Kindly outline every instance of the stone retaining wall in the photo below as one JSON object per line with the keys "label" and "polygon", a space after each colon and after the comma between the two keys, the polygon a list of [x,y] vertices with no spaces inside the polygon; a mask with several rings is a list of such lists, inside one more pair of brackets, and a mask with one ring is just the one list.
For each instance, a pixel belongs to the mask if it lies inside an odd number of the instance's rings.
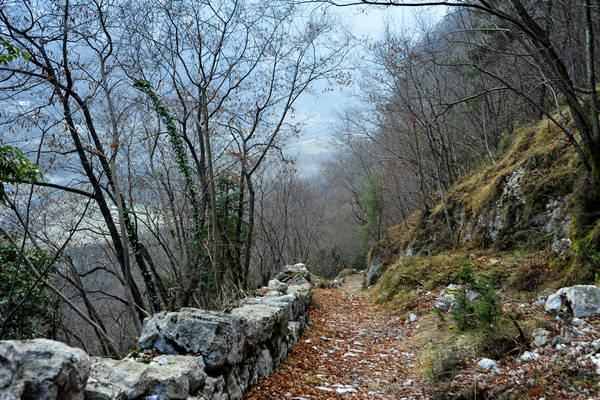
{"label": "stone retaining wall", "polygon": [[238,307],[227,313],[185,308],[177,312],[161,312],[144,321],[143,331],[138,343],[139,349],[121,360],[91,357],[81,350],[51,340],[41,339],[22,341],[0,341],[0,400],[24,399],[93,400],[124,399],[201,399],[232,400],[241,399],[248,388],[257,383],[259,377],[268,376],[295,345],[308,324],[308,312],[312,296],[309,272],[303,264],[285,267],[267,287],[259,289],[260,296],[243,299]]}

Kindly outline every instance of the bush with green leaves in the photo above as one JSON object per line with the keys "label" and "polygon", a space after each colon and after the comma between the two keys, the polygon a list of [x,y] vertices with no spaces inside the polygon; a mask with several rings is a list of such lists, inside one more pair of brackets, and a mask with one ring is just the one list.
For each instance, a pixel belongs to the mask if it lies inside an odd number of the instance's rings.
{"label": "bush with green leaves", "polygon": [[[56,300],[47,292],[42,282],[36,282],[35,276],[25,267],[23,258],[19,256],[20,250],[7,244],[0,244],[0,328],[4,323],[8,313],[12,313],[16,310],[2,330],[2,335],[0,339],[27,339],[39,336],[38,328],[47,327],[53,323],[57,305]],[[32,263],[41,271],[51,259],[48,253],[40,251],[26,251],[25,254]]]}
{"label": "bush with green leaves", "polygon": [[9,62],[11,62],[19,58],[29,61],[29,54],[26,52],[21,50],[17,47],[13,45],[10,41],[4,38],[0,38],[0,65],[7,66]]}
{"label": "bush with green leaves", "polygon": [[[37,165],[24,156],[21,150],[15,147],[0,144],[0,202],[5,203],[7,198],[4,188],[3,183],[35,182],[42,177]],[[20,58],[29,62],[29,54],[15,46],[8,40],[4,38],[0,38],[0,65],[6,66],[11,62]]]}
{"label": "bush with green leaves", "polygon": [[28,158],[24,156],[21,150],[15,147],[4,145],[0,145],[0,202],[6,201],[6,195],[2,183],[35,182],[43,177],[36,164],[31,162]]}
{"label": "bush with green leaves", "polygon": [[461,331],[476,329],[481,330],[489,330],[493,328],[501,314],[501,299],[493,286],[489,280],[482,277],[474,277],[472,269],[468,265],[464,265],[458,273],[458,278],[467,289],[480,294],[474,301],[470,301],[466,290],[460,290],[455,293],[458,305],[453,313],[456,328]]}

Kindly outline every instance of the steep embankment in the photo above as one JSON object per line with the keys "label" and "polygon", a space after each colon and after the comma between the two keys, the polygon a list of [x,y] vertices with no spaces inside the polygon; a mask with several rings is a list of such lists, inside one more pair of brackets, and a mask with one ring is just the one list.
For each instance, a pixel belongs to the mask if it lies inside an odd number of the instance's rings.
{"label": "steep embankment", "polygon": [[[488,250],[498,254],[509,252],[527,259],[536,258],[529,263],[551,265],[555,273],[550,278],[568,284],[594,281],[597,261],[594,257],[593,246],[598,239],[585,236],[598,236],[589,216],[581,218],[594,204],[584,204],[587,191],[592,190],[574,149],[555,126],[544,120],[535,125],[523,127],[505,138],[497,152],[497,164],[476,170],[448,190],[446,197],[453,232],[459,244],[458,250],[468,252]],[[441,204],[437,204],[429,213],[419,211],[412,215],[408,222],[391,228],[386,238],[374,246],[369,255],[370,266],[381,265],[379,275],[389,266],[406,257],[448,254],[452,257],[458,253],[452,246],[447,221]],[[377,279],[370,279],[369,286]],[[548,272],[541,268],[540,273]]]}
{"label": "steep embankment", "polygon": [[[419,326],[412,342],[422,350],[422,361],[416,367],[418,379],[427,393],[437,398],[506,398],[554,396],[558,398],[585,398],[598,395],[597,351],[600,341],[595,317],[581,319],[573,318],[572,302],[565,297],[566,290],[547,298],[560,287],[595,282],[600,271],[600,226],[598,222],[598,188],[589,182],[574,150],[558,129],[546,120],[535,125],[524,127],[507,137],[498,152],[496,164],[476,170],[447,191],[447,205],[454,235],[459,245],[453,248],[442,204],[438,204],[428,213],[417,211],[406,224],[393,227],[385,238],[370,250],[366,287],[381,279],[370,292],[374,300],[388,310],[405,317],[412,313],[418,314]],[[600,309],[595,287],[585,299],[595,311]]]}

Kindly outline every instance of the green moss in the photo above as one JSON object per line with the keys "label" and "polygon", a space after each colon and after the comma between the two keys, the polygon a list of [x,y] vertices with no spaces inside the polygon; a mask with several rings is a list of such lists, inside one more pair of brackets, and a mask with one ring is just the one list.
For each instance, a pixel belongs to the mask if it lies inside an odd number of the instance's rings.
{"label": "green moss", "polygon": [[324,278],[318,278],[318,280],[317,280],[322,288],[327,288],[325,289],[331,288],[333,287],[331,282],[328,280]]}
{"label": "green moss", "polygon": [[348,269],[343,269],[339,274],[340,277],[347,277],[352,275],[356,273],[355,272],[353,269],[350,269],[346,268]]}

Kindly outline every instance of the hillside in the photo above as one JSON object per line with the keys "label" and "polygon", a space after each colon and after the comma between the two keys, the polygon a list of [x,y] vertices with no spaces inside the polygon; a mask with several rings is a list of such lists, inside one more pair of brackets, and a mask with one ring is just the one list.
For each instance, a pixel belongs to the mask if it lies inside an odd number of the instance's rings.
{"label": "hillside", "polygon": [[408,223],[392,227],[386,236],[370,250],[369,265],[381,264],[383,270],[405,258],[431,256],[435,259],[446,257],[454,258],[463,252],[487,251],[496,254],[507,254],[532,260],[539,266],[553,267],[547,278],[563,284],[594,282],[597,265],[594,247],[597,243],[597,228],[593,225],[595,214],[588,212],[597,209],[593,199],[591,186],[573,148],[554,125],[545,119],[535,125],[522,127],[510,136],[505,136],[497,151],[499,161],[494,165],[475,170],[447,191],[447,203],[455,236],[460,246],[453,250],[441,203],[437,204],[428,215],[419,210],[411,216]]}
{"label": "hillside", "polygon": [[[585,362],[586,352],[576,348],[577,343],[587,343],[588,337],[571,337],[577,330],[570,307],[558,316],[544,312],[544,306],[549,295],[561,287],[597,282],[600,260],[598,249],[598,232],[596,192],[572,147],[550,122],[544,120],[534,125],[521,127],[512,135],[504,138],[496,153],[498,163],[474,171],[447,191],[447,205],[458,246],[453,248],[442,206],[438,204],[428,215],[421,211],[414,213],[408,223],[392,227],[384,238],[370,250],[366,286],[371,286],[380,278],[368,294],[386,309],[407,318],[412,314],[418,315],[420,328],[412,335],[412,345],[423,349],[419,376],[439,398],[483,398],[501,389],[503,382],[511,387],[506,396],[526,396],[561,395],[561,390],[576,393],[571,397],[586,396],[590,387],[597,391],[598,377]],[[532,376],[521,366],[523,353],[531,350],[535,352],[537,362]],[[483,370],[476,362],[486,357],[502,364],[502,374]],[[456,308],[444,309],[443,301],[447,295],[459,299]],[[536,341],[541,331],[550,335],[542,340],[544,347]],[[508,383],[504,374],[512,375],[513,383]],[[567,347],[560,345],[567,336]],[[469,293],[478,293],[474,301]]]}

